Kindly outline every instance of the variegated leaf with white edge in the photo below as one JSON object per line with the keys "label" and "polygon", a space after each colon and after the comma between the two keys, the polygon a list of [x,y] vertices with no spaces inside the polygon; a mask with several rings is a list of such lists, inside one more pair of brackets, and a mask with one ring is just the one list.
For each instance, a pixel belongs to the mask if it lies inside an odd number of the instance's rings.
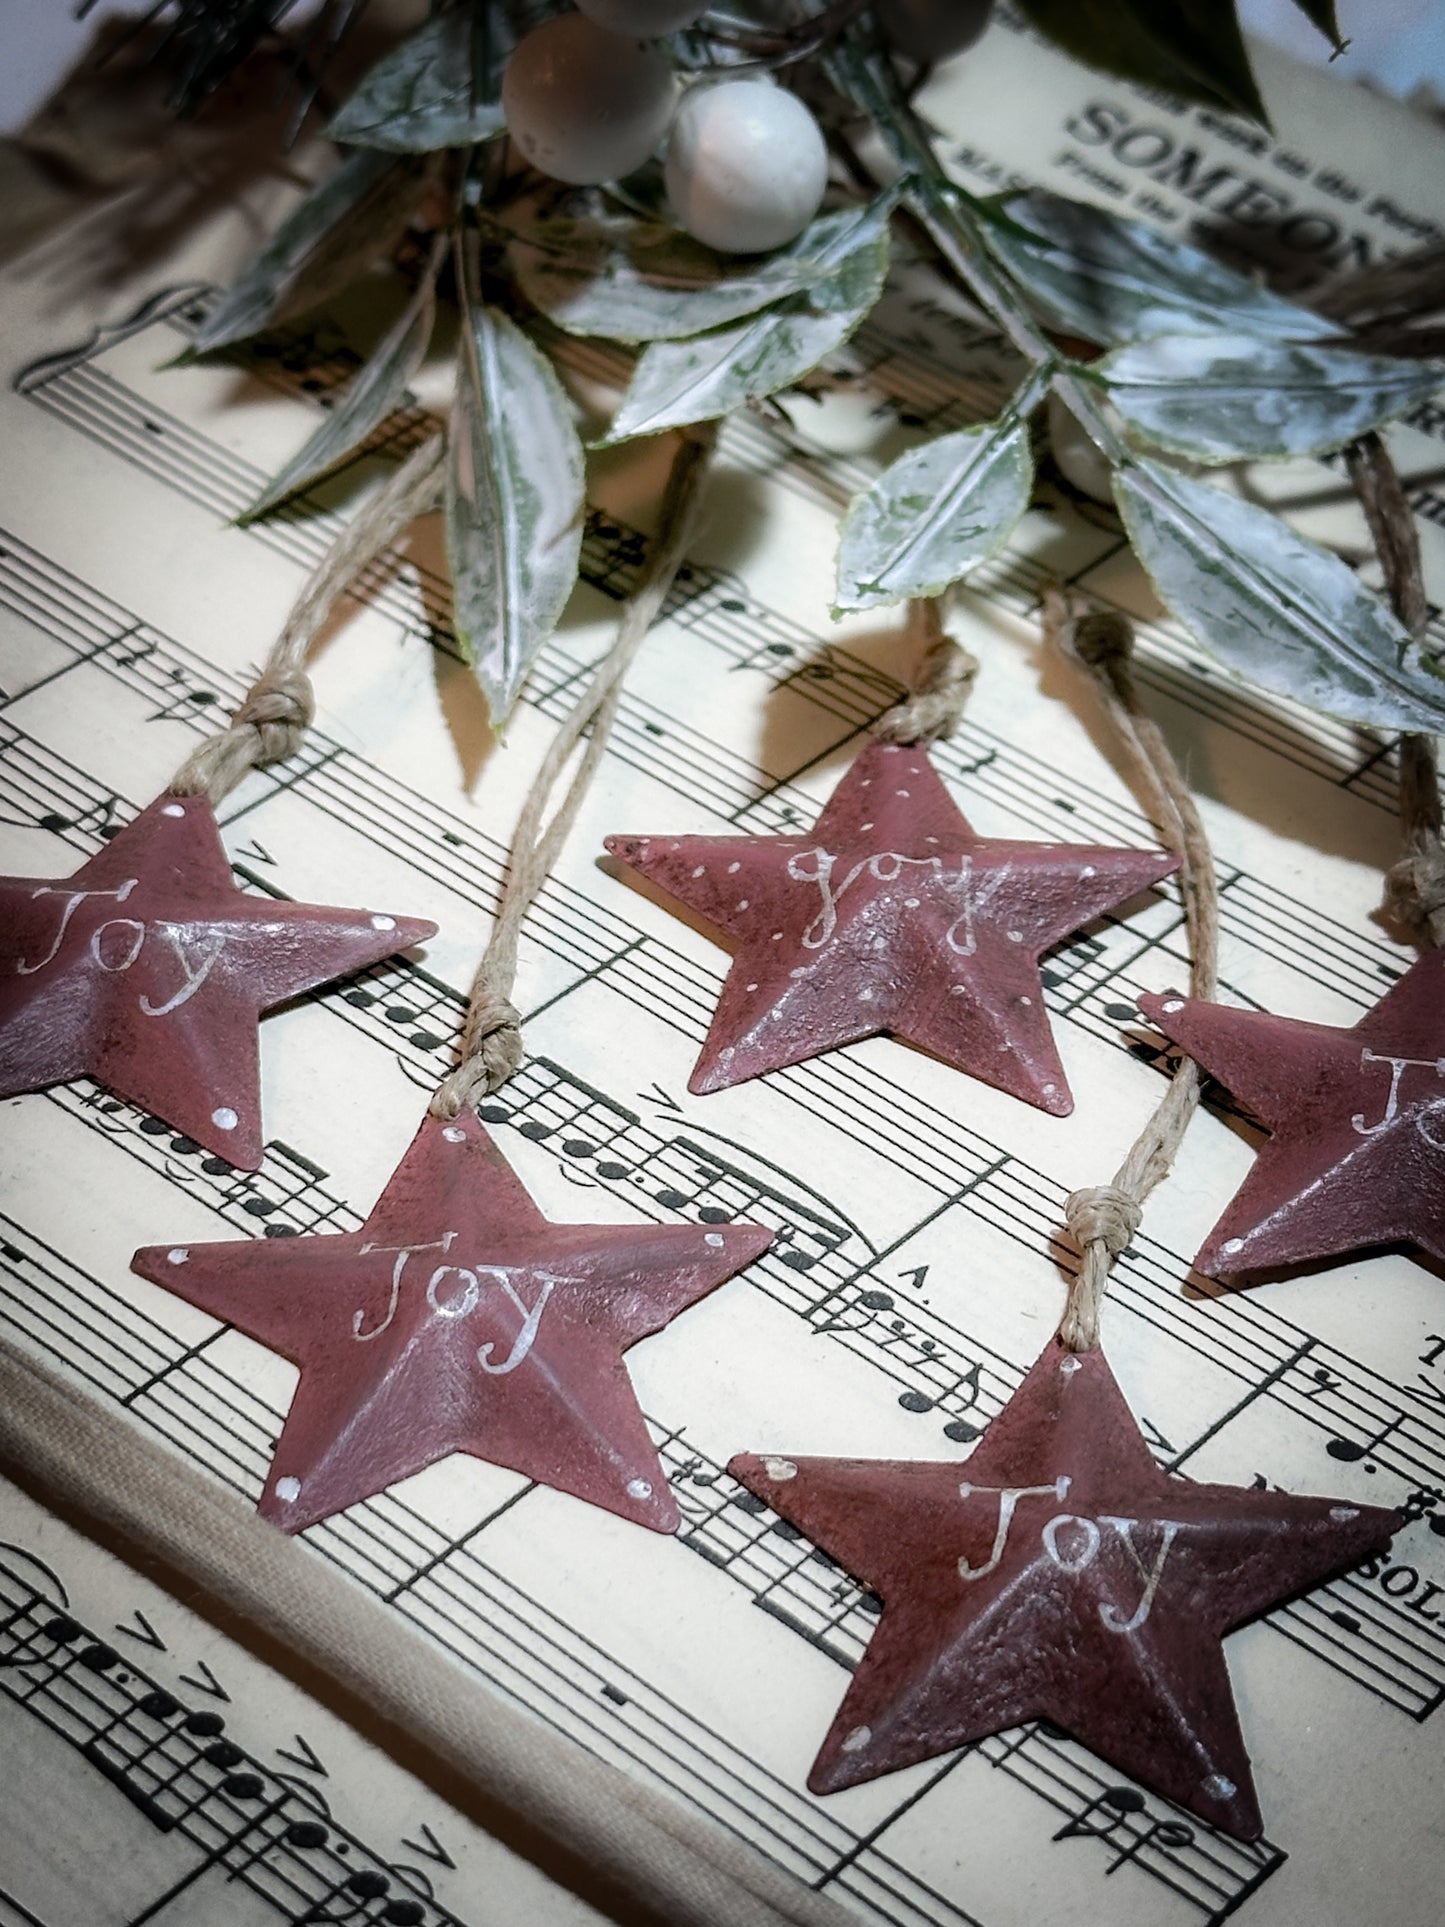
{"label": "variegated leaf with white edge", "polygon": [[739,262],[720,255],[672,227],[615,215],[540,220],[512,237],[510,251],[517,279],[528,299],[560,327],[574,334],[637,342],[685,338],[739,319],[790,296],[818,290],[822,304],[839,302],[832,244],[857,222],[852,210],[818,217],[793,243],[769,255]]}
{"label": "variegated leaf with white edge", "polygon": [[495,727],[504,724],[537,653],[552,633],[576,581],[583,529],[584,487],[582,451],[567,398],[549,362],[510,319],[497,309],[468,302],[464,314],[461,365],[448,442],[445,500],[446,543],[454,594],[454,623],[458,639],[487,697]]}
{"label": "variegated leaf with white edge", "polygon": [[836,609],[855,610],[938,593],[1003,546],[1030,503],[1034,470],[1027,425],[1011,412],[998,422],[943,435],[905,453],[851,503],[841,534],[837,569]]}
{"label": "variegated leaf with white edge", "polygon": [[888,265],[888,221],[896,196],[887,194],[841,221],[819,261],[826,270],[808,289],[747,318],[681,341],[656,340],[639,357],[631,382],[602,445],[718,417],[749,401],[760,399],[797,382],[846,340],[872,309],[881,292]]}
{"label": "variegated leaf with white edge", "polygon": [[1442,364],[1383,357],[1341,348],[1265,341],[1243,334],[1161,336],[1116,350],[1087,371],[1103,382],[1113,405],[1130,429],[1166,450],[1206,463],[1317,454],[1336,449],[1392,419],[1445,386]]}
{"label": "variegated leaf with white edge", "polygon": [[349,285],[390,249],[420,201],[430,171],[423,162],[364,151],[350,156],[294,208],[199,327],[192,346],[197,355],[245,340],[263,329],[314,306]]}
{"label": "variegated leaf with white edge", "polygon": [[315,432],[255,501],[237,519],[242,526],[261,517],[349,456],[406,398],[408,387],[426,353],[435,320],[435,259],[399,319],[375,349]]}
{"label": "variegated leaf with white edge", "polygon": [[982,226],[987,246],[1051,324],[1106,347],[1166,334],[1215,334],[1227,329],[1266,340],[1315,340],[1337,333],[1336,325],[1261,287],[1184,242],[1143,223],[1037,189],[1010,196]]}
{"label": "variegated leaf with white edge", "polygon": [[340,143],[393,152],[429,153],[444,148],[466,147],[495,138],[506,131],[500,98],[500,75],[516,41],[503,9],[491,3],[459,6],[427,20],[372,68],[329,125],[327,135]]}
{"label": "variegated leaf with white edge", "polygon": [[1445,730],[1445,676],[1423,656],[1407,630],[1344,562],[1262,508],[1145,458],[1136,458],[1115,471],[1115,496],[1131,541],[1160,597],[1204,647],[1241,678],[1358,725],[1433,733]]}

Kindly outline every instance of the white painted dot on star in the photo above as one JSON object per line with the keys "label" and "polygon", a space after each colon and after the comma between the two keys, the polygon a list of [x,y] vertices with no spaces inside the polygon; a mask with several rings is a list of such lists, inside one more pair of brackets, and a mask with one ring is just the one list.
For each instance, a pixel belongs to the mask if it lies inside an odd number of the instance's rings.
{"label": "white painted dot on star", "polygon": [[741,899],[736,906],[736,910],[739,912],[747,910],[750,906],[750,900],[746,899]]}
{"label": "white painted dot on star", "polygon": [[1033,1000],[1029,996],[1025,995],[1019,998],[1019,1002],[1022,1007],[1032,1007]]}
{"label": "white painted dot on star", "polygon": [[1216,1773],[1207,1777],[1202,1783],[1202,1791],[1211,1797],[1222,1800],[1226,1800],[1233,1797],[1237,1790],[1235,1784],[1224,1775]]}
{"label": "white painted dot on star", "polygon": [[1237,1253],[1244,1248],[1244,1240],[1236,1237],[1226,1241],[1222,1247],[1224,1252],[1231,1254]]}
{"label": "white painted dot on star", "polygon": [[185,813],[183,806],[177,803],[171,803],[163,806],[162,814],[168,817],[175,818],[184,817]]}
{"label": "white painted dot on star", "polygon": [[1015,943],[1021,943],[1023,940],[1023,932],[1015,930],[1011,930],[1006,933],[1008,941]]}
{"label": "white painted dot on star", "polygon": [[956,996],[968,993],[966,984],[954,984],[951,988],[950,994]]}
{"label": "white painted dot on star", "polygon": [[445,1140],[451,1143],[460,1143],[465,1141],[466,1134],[464,1129],[454,1125],[443,1127],[442,1134]]}
{"label": "white painted dot on star", "polygon": [[776,931],[771,934],[771,941],[776,942],[781,940],[784,932]]}
{"label": "white painted dot on star", "polygon": [[219,1130],[228,1131],[235,1129],[240,1121],[237,1112],[229,1107],[222,1106],[214,1110],[211,1115],[211,1121]]}
{"label": "white painted dot on star", "polygon": [[909,798],[911,793],[908,789],[900,788],[895,791],[895,796],[901,798]]}
{"label": "white painted dot on star", "polygon": [[637,1500],[646,1500],[652,1496],[653,1488],[649,1481],[639,1478],[635,1478],[629,1481],[626,1489],[629,1496]]}
{"label": "white painted dot on star", "polygon": [[769,1478],[776,1482],[786,1482],[796,1477],[798,1469],[795,1463],[785,1458],[777,1457],[765,1457],[763,1463],[764,1471]]}
{"label": "white painted dot on star", "polygon": [[858,1001],[873,1001],[875,993],[871,987],[865,987],[858,992]]}
{"label": "white painted dot on star", "polygon": [[1051,1082],[1042,1086],[1042,1094],[1046,1097],[1051,1097],[1056,1094],[1057,1088],[1055,1084]]}
{"label": "white painted dot on star", "polygon": [[276,1490],[277,1497],[285,1503],[293,1503],[299,1498],[301,1490],[301,1483],[295,1476],[285,1476],[277,1481]]}
{"label": "white painted dot on star", "polygon": [[915,897],[911,897],[905,900],[905,907],[910,908],[915,908],[920,907],[920,900]]}
{"label": "white painted dot on star", "polygon": [[866,1747],[871,1739],[871,1728],[866,1725],[860,1725],[851,1730],[840,1743],[840,1750],[846,1753],[856,1753]]}
{"label": "white painted dot on star", "polygon": [[930,835],[925,838],[926,842],[931,845],[937,845],[939,841],[938,836]]}
{"label": "white painted dot on star", "polygon": [[1076,1356],[1069,1356],[1061,1362],[1060,1367],[1061,1374],[1071,1376],[1083,1368],[1081,1360]]}
{"label": "white painted dot on star", "polygon": [[1359,1508],[1348,1506],[1337,1506],[1330,1509],[1330,1519],[1338,1523],[1345,1523],[1359,1517]]}
{"label": "white painted dot on star", "polygon": [[876,825],[871,821],[862,824],[860,827],[860,832],[867,832],[873,830]]}
{"label": "white painted dot on star", "polygon": [[390,916],[382,914],[375,914],[370,917],[371,926],[378,931],[394,930],[396,926],[396,920]]}
{"label": "white painted dot on star", "polygon": [[1184,1008],[1184,1000],[1174,999],[1165,1002],[1161,1007],[1164,1013],[1173,1015]]}
{"label": "white painted dot on star", "polygon": [[1096,873],[1095,866],[1087,865],[1082,868],[1080,872],[1081,879],[1085,879],[1093,877]]}
{"label": "white painted dot on star", "polygon": [[739,872],[741,865],[739,861],[735,861],[728,866],[728,874],[735,874]]}
{"label": "white painted dot on star", "polygon": [[723,1235],[717,1232],[707,1232],[704,1241],[710,1248],[722,1248],[725,1242]]}
{"label": "white painted dot on star", "polygon": [[693,869],[691,874],[694,879],[702,877],[705,873],[705,865],[699,865]]}
{"label": "white painted dot on star", "polygon": [[870,787],[873,779],[862,779],[860,783],[860,787]]}
{"label": "white painted dot on star", "polygon": [[679,840],[673,840],[670,844],[670,851],[675,852],[679,851],[681,846]]}
{"label": "white painted dot on star", "polygon": [[174,1247],[167,1254],[168,1263],[174,1266],[184,1265],[189,1260],[189,1250],[185,1247]]}

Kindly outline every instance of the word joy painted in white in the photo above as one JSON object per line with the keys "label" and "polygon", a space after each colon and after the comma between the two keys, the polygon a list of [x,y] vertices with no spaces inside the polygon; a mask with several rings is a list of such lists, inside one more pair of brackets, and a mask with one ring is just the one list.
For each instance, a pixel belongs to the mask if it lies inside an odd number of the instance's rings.
{"label": "word joy painted in white", "polygon": [[62,899],[51,946],[40,958],[17,960],[17,973],[31,976],[54,964],[69,934],[86,941],[92,959],[105,973],[125,974],[137,963],[148,940],[169,947],[179,971],[178,988],[159,1003],[143,992],[136,1000],[141,1013],[149,1017],[165,1017],[189,1001],[200,989],[226,946],[225,933],[212,932],[198,955],[188,955],[176,928],[168,923],[150,924],[140,919],[108,914],[96,921],[93,909],[76,919],[82,904],[124,905],[139,881],[133,877],[114,889],[81,891],[41,886],[31,893],[33,899],[50,896]]}
{"label": "word joy painted in white", "polygon": [[[1389,1087],[1385,1097],[1383,1114],[1374,1123],[1367,1123],[1364,1111],[1354,1114],[1351,1120],[1353,1129],[1362,1136],[1371,1136],[1389,1126],[1398,1115],[1402,1080],[1408,1070],[1417,1069],[1432,1073],[1437,1080],[1445,1078],[1445,1059],[1416,1059],[1372,1052],[1364,1047],[1361,1052],[1361,1073],[1365,1073],[1370,1065],[1389,1066]],[[1434,1149],[1445,1149],[1445,1136],[1437,1136],[1431,1128],[1432,1121],[1445,1122],[1445,1094],[1436,1096],[1415,1111],[1412,1121],[1419,1136]]]}
{"label": "word joy painted in white", "polygon": [[[1099,1618],[1108,1632],[1121,1635],[1135,1632],[1149,1618],[1168,1557],[1182,1526],[1180,1522],[1159,1520],[1160,1543],[1151,1563],[1142,1557],[1133,1535],[1141,1520],[1104,1514],[1096,1518],[1061,1511],[1051,1516],[1039,1531],[1044,1553],[1056,1568],[1068,1574],[1079,1574],[1093,1564],[1105,1542],[1101,1528],[1108,1527],[1116,1536],[1140,1577],[1142,1592],[1132,1611],[1126,1616],[1112,1601],[1099,1604]],[[1052,1484],[1019,1488],[989,1488],[960,1483],[960,1496],[965,1499],[987,1493],[997,1498],[998,1506],[994,1541],[988,1560],[975,1567],[962,1557],[957,1561],[960,1578],[971,1584],[996,1570],[1004,1557],[1017,1505],[1023,1498],[1050,1497],[1061,1503],[1066,1498],[1072,1481],[1068,1475],[1060,1475]]]}
{"label": "word joy painted in white", "polygon": [[992,868],[980,883],[975,879],[973,860],[967,853],[959,857],[957,870],[951,874],[940,856],[910,857],[894,851],[880,851],[854,862],[840,877],[835,877],[836,856],[820,847],[789,857],[786,868],[789,878],[818,888],[822,907],[802,935],[804,947],[817,950],[827,944],[836,932],[839,904],[858,880],[866,875],[881,883],[896,882],[909,870],[923,873],[919,880],[937,881],[960,902],[960,912],[945,933],[945,943],[959,956],[973,956],[977,950],[975,919],[987,906],[1007,877],[1007,869]]}
{"label": "word joy painted in white", "polygon": [[[423,1289],[426,1305],[436,1317],[450,1321],[465,1318],[476,1309],[487,1289],[496,1286],[523,1321],[506,1358],[494,1363],[495,1344],[489,1340],[477,1348],[476,1360],[484,1372],[498,1377],[512,1373],[526,1360],[534,1345],[542,1317],[555,1286],[566,1280],[530,1268],[482,1264],[465,1265],[446,1263],[434,1265]],[[357,1309],[352,1320],[352,1336],[363,1343],[375,1339],[394,1322],[409,1262],[417,1252],[449,1252],[457,1233],[448,1230],[439,1240],[389,1247],[363,1243],[360,1254],[383,1252],[394,1256],[386,1315],[367,1330],[365,1309]],[[513,1280],[519,1275],[533,1277],[540,1287],[533,1303],[528,1305]],[[420,1268],[411,1275],[420,1279]]]}

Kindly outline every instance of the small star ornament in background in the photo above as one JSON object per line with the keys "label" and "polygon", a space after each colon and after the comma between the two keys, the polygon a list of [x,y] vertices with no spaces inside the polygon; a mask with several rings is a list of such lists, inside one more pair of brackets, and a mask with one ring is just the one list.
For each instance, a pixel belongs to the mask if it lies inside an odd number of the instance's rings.
{"label": "small star ornament in background", "polygon": [[1351,1567],[1387,1543],[1402,1517],[1379,1508],[1173,1479],[1154,1462],[1101,1351],[1073,1355],[1053,1341],[965,1462],[935,1463],[743,1456],[729,1472],[883,1599],[882,1616],[807,1781],[819,1794],[857,1784],[1042,1716],[1054,1722],[1111,1765],[1239,1839],[1256,1839],[1263,1829],[1221,1645],[1222,1635],[1277,1603]]}
{"label": "small star ornament in background", "polygon": [[300,1378],[258,1506],[282,1530],[299,1531],[456,1452],[467,1452],[664,1533],[676,1530],[679,1516],[621,1356],[760,1255],[773,1235],[761,1226],[558,1225],[546,1221],[470,1108],[450,1123],[428,1116],[359,1233],[143,1249],[135,1254],[132,1269],[300,1365]]}
{"label": "small star ornament in background", "polygon": [[1207,1275],[1289,1266],[1405,1240],[1445,1262],[1445,951],[1424,954],[1355,1026],[1345,1029],[1191,1000],[1173,993],[1140,997],[1140,1007],[1155,1024],[1253,1112],[1270,1133],[1249,1175],[1193,1262]]}
{"label": "small star ornament in background", "polygon": [[737,939],[736,953],[689,1090],[712,1092],[886,1031],[1053,1115],[1068,1115],[1073,1103],[1044,1007],[1038,960],[1043,951],[1178,868],[1168,852],[996,841],[973,833],[921,748],[874,743],[859,755],[807,836],[607,838],[607,849]]}
{"label": "small star ornament in background", "polygon": [[275,900],[237,890],[209,802],[198,796],[162,797],[153,802],[75,874],[63,880],[0,878],[0,1095],[7,1096],[88,1075],[243,1170],[262,1163],[258,1021],[262,1011],[335,977],[346,975],[435,935],[437,926],[428,921]]}

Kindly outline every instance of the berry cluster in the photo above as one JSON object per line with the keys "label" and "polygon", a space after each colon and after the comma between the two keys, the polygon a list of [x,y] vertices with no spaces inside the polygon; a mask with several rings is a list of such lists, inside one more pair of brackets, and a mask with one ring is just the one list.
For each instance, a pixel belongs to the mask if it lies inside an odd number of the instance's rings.
{"label": "berry cluster", "polygon": [[694,83],[681,94],[667,57],[651,38],[694,24],[707,8],[696,0],[578,0],[579,11],[553,18],[533,29],[517,46],[504,75],[502,101],[509,133],[529,163],[562,182],[591,185],[636,171],[667,138],[666,183],[675,218],[688,233],[722,252],[749,253],[775,248],[796,237],[818,211],[826,184],[828,161],[825,139],[812,113],[795,95],[765,79]]}

